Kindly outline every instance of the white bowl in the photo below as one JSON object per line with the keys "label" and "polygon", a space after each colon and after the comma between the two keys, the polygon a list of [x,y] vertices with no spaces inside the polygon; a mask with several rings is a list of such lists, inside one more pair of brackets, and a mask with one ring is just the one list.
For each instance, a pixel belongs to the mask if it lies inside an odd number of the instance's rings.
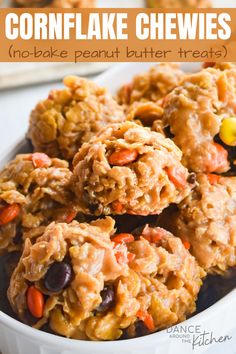
{"label": "white bowl", "polygon": [[[0,349],[3,354],[122,354],[189,354],[192,350],[193,335],[198,335],[198,329],[201,333],[205,332],[213,334],[214,338],[218,339],[222,336],[229,336],[231,331],[235,326],[236,289],[215,304],[201,313],[174,327],[175,333],[177,328],[180,332],[182,328],[187,328],[190,342],[184,343],[181,339],[175,338],[170,338],[170,329],[159,332],[146,336],[134,339],[124,340],[109,342],[93,342],[68,339],[42,332],[25,325],[10,317],[2,312],[0,312]],[[209,349],[208,344],[201,347],[195,347],[194,353],[203,353]]]}
{"label": "white bowl", "polygon": [[[235,327],[236,303],[236,290],[233,290],[226,296],[206,310],[169,330],[164,330],[154,334],[139,338],[109,342],[93,342],[68,339],[36,330],[19,322],[0,311],[0,351],[4,354],[122,354],[170,354],[174,353],[189,354],[192,350],[192,343],[195,337],[204,332],[211,333],[216,340],[221,336],[226,336],[225,343],[229,342],[233,343],[233,338],[228,338],[231,331],[236,332]],[[127,64],[120,64],[112,68],[97,78],[98,83],[109,88],[114,94],[121,84],[128,81],[136,74],[146,70],[152,64],[146,63],[131,63]],[[26,152],[28,147],[26,140],[21,140],[0,160],[0,167],[20,152]],[[198,71],[200,64],[193,63],[183,63],[182,66],[185,71]],[[206,341],[205,345],[195,347],[194,353],[203,353],[209,350],[209,345],[214,345],[215,341],[211,344]],[[178,332],[180,336],[187,331],[187,341],[186,339],[169,337],[174,333]],[[236,349],[231,353],[236,353]],[[223,346],[223,342],[219,345]]]}

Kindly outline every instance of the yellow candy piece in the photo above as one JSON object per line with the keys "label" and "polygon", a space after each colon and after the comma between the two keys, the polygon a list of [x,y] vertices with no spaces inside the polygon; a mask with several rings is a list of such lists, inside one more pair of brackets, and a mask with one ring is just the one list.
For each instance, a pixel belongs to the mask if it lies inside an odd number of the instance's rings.
{"label": "yellow candy piece", "polygon": [[221,140],[227,145],[232,146],[236,146],[236,117],[231,117],[233,118],[228,118],[223,120],[221,125],[219,135]]}

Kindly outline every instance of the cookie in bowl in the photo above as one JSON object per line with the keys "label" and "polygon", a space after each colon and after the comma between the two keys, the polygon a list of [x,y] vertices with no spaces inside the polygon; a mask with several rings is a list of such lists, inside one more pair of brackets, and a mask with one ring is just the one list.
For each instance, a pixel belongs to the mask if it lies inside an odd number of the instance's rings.
{"label": "cookie in bowl", "polygon": [[40,153],[24,154],[17,155],[15,159],[10,162],[5,166],[0,173],[0,253],[3,252],[21,249],[23,241],[26,237],[36,237],[40,227],[45,228],[43,227],[53,220],[70,221],[76,216],[76,208],[73,202],[73,194],[70,188],[70,180],[72,174],[66,161],[54,158],[49,158],[46,154]]}
{"label": "cookie in bowl", "polygon": [[234,267],[236,263],[236,177],[223,177],[213,174],[204,175],[200,173],[197,177],[198,185],[192,192],[178,207],[178,211],[169,217],[169,223],[175,231],[176,235],[189,243],[191,252],[195,257],[200,265],[209,273],[223,273],[230,267]]}
{"label": "cookie in bowl", "polygon": [[131,82],[122,86],[119,90],[117,96],[118,102],[127,106],[131,105],[135,102],[144,101],[151,101],[156,102],[164,97],[176,87],[180,84],[181,81],[185,74],[180,68],[179,64],[175,63],[161,63],[157,65],[150,68],[147,72],[140,74],[136,75]]}
{"label": "cookie in bowl", "polygon": [[236,150],[231,148],[236,142],[235,135],[236,115],[236,70],[233,66],[230,68],[225,67],[225,70],[210,68],[186,76],[179,87],[173,90],[165,99],[163,105],[164,110],[163,119],[163,127],[169,127],[170,131],[173,136],[173,140],[183,153],[183,164],[190,170],[195,172],[212,173],[224,173],[230,170],[236,158]]}
{"label": "cookie in bowl", "polygon": [[138,101],[140,102],[135,102],[129,106],[126,112],[128,121],[133,121],[145,127],[150,127],[152,130],[160,133],[167,137],[167,135],[163,125],[163,115],[164,111],[161,102],[143,101]]}
{"label": "cookie in bowl", "polygon": [[125,120],[123,109],[113,98],[106,89],[89,80],[73,76],[65,77],[64,82],[66,88],[58,90],[52,90],[49,94],[48,98],[38,103],[31,113],[28,135],[35,149],[45,153],[52,157],[60,157],[67,160],[71,160],[83,142],[89,141],[92,136],[99,132],[99,130],[108,124],[121,122]]}
{"label": "cookie in bowl", "polygon": [[158,214],[171,203],[180,203],[189,193],[194,184],[188,180],[190,176],[187,169],[181,164],[182,153],[172,140],[166,138],[161,134],[152,131],[133,122],[126,122],[109,126],[99,133],[96,138],[83,145],[76,155],[73,161],[73,172],[72,183],[79,207],[83,213],[92,215],[127,214],[145,215]]}
{"label": "cookie in bowl", "polygon": [[47,323],[53,332],[71,338],[89,340],[115,340],[121,338],[141,335],[135,332],[137,328],[143,328],[142,332],[147,334],[170,326],[183,320],[195,311],[195,301],[202,283],[202,278],[205,274],[180,240],[161,228],[151,228],[147,225],[140,234],[135,237],[131,234],[115,234],[113,218],[108,217],[88,223],[79,223],[75,220],[70,224],[51,223],[40,238],[32,245],[29,239],[26,240],[22,256],[12,276],[8,293],[8,297],[14,311],[26,323],[32,325],[36,328],[40,328]]}

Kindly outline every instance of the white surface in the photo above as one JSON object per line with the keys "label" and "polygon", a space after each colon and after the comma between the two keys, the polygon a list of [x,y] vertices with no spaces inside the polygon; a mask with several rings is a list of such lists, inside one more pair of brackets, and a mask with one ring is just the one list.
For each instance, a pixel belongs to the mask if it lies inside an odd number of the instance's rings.
{"label": "white surface", "polygon": [[107,62],[101,63],[66,63],[23,63],[0,63],[0,90],[12,88],[34,84],[55,81],[62,78],[66,75],[71,74],[75,74],[80,76],[84,76],[88,75],[97,74],[107,69],[112,63]]}
{"label": "white surface", "polygon": [[[187,344],[183,344],[177,340],[169,340],[169,335],[164,331],[145,337],[127,341],[121,341],[110,343],[96,343],[70,340],[57,337],[35,330],[12,319],[0,312],[0,350],[5,354],[99,354],[189,354],[192,352],[191,347]],[[30,110],[40,98],[47,96],[49,90],[59,85],[46,85],[37,87],[11,91],[1,94],[0,99],[1,116],[0,127],[0,149],[6,149],[23,135],[26,130],[28,117]],[[201,325],[204,330],[209,331],[213,331],[215,337],[229,335],[232,331],[233,338],[230,342],[213,346],[203,347],[197,349],[192,353],[222,354],[223,350],[227,354],[236,354],[236,330],[235,326],[236,304],[236,289],[219,302],[202,313],[182,323],[187,324]],[[150,64],[132,63],[127,64],[120,64],[114,67],[99,77],[96,81],[101,84],[106,86],[114,93],[121,84],[130,80],[135,74],[146,70]],[[181,64],[186,71],[194,71],[199,68],[199,64],[189,64]],[[17,151],[13,151],[13,156],[16,152]]]}

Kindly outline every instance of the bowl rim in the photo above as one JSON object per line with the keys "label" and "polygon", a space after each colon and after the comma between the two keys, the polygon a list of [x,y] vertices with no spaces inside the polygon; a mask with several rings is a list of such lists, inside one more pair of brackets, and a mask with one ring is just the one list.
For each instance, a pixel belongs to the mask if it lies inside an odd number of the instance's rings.
{"label": "bowl rim", "polygon": [[[41,331],[27,325],[0,311],[0,323],[20,334],[28,337],[31,339],[36,339],[43,344],[52,344],[58,346],[63,346],[72,349],[77,349],[80,347],[86,350],[93,350],[100,351],[105,349],[112,349],[115,343],[117,349],[121,349],[125,346],[126,350],[136,345],[147,345],[147,337],[153,344],[153,341],[164,341],[168,335],[167,329],[165,329],[155,333],[141,337],[112,341],[94,341],[66,338],[53,334]],[[202,324],[207,321],[211,317],[217,314],[215,313],[220,310],[221,305],[229,305],[236,297],[236,289],[234,289],[210,307],[182,322],[170,327],[181,326],[197,325]]]}

